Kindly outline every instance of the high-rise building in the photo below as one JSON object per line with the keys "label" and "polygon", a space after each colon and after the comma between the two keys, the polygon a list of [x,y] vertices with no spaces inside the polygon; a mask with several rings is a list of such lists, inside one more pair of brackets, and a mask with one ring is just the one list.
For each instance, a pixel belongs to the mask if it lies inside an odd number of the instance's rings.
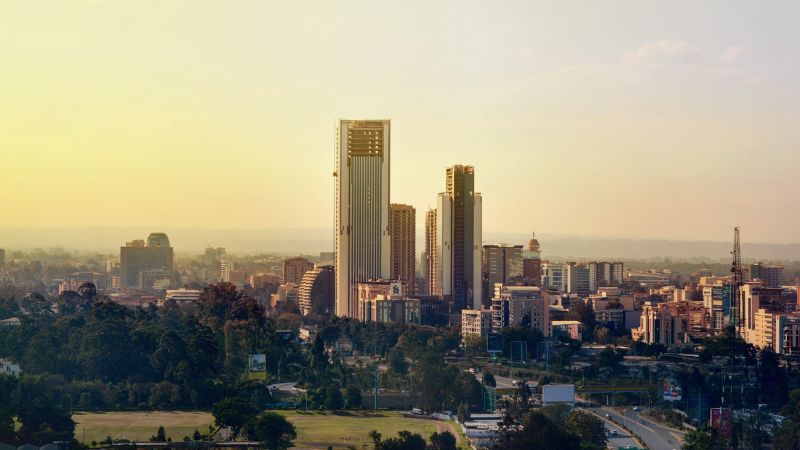
{"label": "high-rise building", "polygon": [[424,267],[424,276],[427,289],[423,294],[434,295],[442,295],[439,275],[440,271],[438,257],[439,253],[438,246],[437,221],[437,209],[427,209],[425,219],[425,234]]}
{"label": "high-rise building", "polygon": [[5,250],[1,248],[0,249],[0,267],[3,267],[5,263]]}
{"label": "high-rise building", "polygon": [[542,284],[544,288],[555,289],[563,292],[567,292],[568,286],[568,272],[567,265],[562,263],[542,263]]}
{"label": "high-rise building", "polygon": [[335,298],[334,294],[335,283],[334,270],[333,266],[327,265],[320,266],[304,274],[300,283],[298,298],[299,307],[303,315],[311,314],[330,315],[335,314]]}
{"label": "high-rise building", "polygon": [[522,253],[522,276],[531,283],[536,286],[541,286],[542,270],[542,265],[539,241],[535,237],[535,232]]}
{"label": "high-rise building", "polygon": [[586,264],[569,263],[567,266],[567,292],[577,294],[581,296],[585,296],[591,293],[590,267]]}
{"label": "high-rise building", "polygon": [[390,208],[391,260],[390,278],[405,282],[409,294],[414,294],[416,285],[416,249],[415,245],[416,233],[416,221],[415,208],[409,205],[399,204],[391,204]]}
{"label": "high-rise building", "polygon": [[335,215],[335,238],[336,314],[340,316],[358,317],[358,283],[369,279],[390,277],[390,241],[389,218],[390,182],[390,120],[339,120],[336,128]]}
{"label": "high-rise building", "polygon": [[767,287],[774,288],[781,287],[784,282],[784,267],[780,265],[766,265],[761,263],[757,263],[750,266],[751,277],[755,280],[759,280],[765,283]]}
{"label": "high-rise building", "polygon": [[474,179],[474,168],[470,166],[455,165],[446,169],[446,192],[440,193],[438,198],[437,224],[439,277],[442,295],[450,300],[454,313],[463,309],[479,309],[481,305],[482,282],[481,278],[482,262],[482,199],[480,194],[475,192]]}
{"label": "high-rise building", "polygon": [[283,266],[283,283],[299,284],[304,274],[309,271],[314,269],[314,263],[305,258],[299,257],[285,259]]}
{"label": "high-rise building", "polygon": [[483,245],[482,275],[483,283],[482,289],[484,306],[489,307],[494,290],[496,284],[508,284],[512,278],[517,278],[522,276],[522,245],[507,245],[503,244],[499,245],[489,244],[491,245]]}
{"label": "high-rise building", "polygon": [[[128,241],[125,246],[120,248],[120,271],[122,288],[148,289],[153,286],[142,286],[141,282],[149,283],[155,275],[163,277],[164,272],[168,280],[172,281],[174,253],[166,234],[162,233],[152,233],[148,236],[146,244],[143,240]],[[140,276],[140,272],[147,272],[144,281]],[[153,271],[164,271],[160,276]]]}

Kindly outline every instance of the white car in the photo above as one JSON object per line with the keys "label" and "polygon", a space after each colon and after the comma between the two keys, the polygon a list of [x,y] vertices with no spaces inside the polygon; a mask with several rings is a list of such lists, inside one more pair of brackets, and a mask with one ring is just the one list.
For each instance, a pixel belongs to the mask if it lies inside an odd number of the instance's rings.
{"label": "white car", "polygon": [[635,406],[633,409],[633,411],[637,412],[641,411],[641,408],[639,406]]}

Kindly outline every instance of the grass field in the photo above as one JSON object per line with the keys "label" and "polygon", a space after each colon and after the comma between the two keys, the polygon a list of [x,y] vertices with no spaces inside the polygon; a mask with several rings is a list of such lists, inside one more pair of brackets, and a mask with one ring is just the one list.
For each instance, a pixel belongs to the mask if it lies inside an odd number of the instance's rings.
{"label": "grass field", "polygon": [[[434,432],[447,430],[457,436],[462,447],[467,448],[459,431],[452,423],[411,418],[407,418],[396,412],[380,411],[334,412],[318,412],[278,411],[295,425],[298,436],[295,442],[296,448],[309,449],[325,449],[329,446],[339,449],[354,446],[359,449],[372,447],[368,434],[370,430],[377,430],[385,437],[396,436],[397,432],[405,430],[421,434],[427,439]],[[85,442],[100,441],[108,436],[133,440],[147,440],[155,434],[159,425],[164,425],[168,437],[179,441],[185,436],[191,436],[195,429],[206,432],[213,419],[208,412],[155,411],[144,412],[76,413],[73,418],[78,424],[76,428],[76,438],[82,441],[85,428]]]}

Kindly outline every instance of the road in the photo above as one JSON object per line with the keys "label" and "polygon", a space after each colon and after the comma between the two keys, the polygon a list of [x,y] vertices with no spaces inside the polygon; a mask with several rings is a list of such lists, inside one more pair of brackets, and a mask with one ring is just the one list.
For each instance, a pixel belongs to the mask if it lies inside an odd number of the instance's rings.
{"label": "road", "polygon": [[667,450],[678,449],[682,444],[683,433],[654,422],[645,416],[640,415],[639,412],[628,410],[624,415],[613,409],[603,407],[599,407],[594,410],[604,415],[609,414],[611,418],[624,425],[643,440],[646,445],[652,450]]}
{"label": "road", "polygon": [[[583,408],[598,417],[602,420],[605,427],[608,438],[608,447],[614,449],[629,447],[639,448],[639,443],[624,430],[609,420],[603,415],[601,415],[589,408]],[[616,431],[616,434],[611,432]]]}

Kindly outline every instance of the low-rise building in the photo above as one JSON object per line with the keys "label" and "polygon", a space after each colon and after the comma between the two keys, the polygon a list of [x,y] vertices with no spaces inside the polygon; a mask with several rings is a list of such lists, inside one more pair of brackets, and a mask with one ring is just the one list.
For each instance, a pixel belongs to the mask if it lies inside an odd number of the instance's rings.
{"label": "low-rise building", "polygon": [[551,332],[553,337],[564,336],[574,340],[581,340],[581,328],[582,324],[580,321],[570,320],[566,320],[562,321],[551,321]]}
{"label": "low-rise building", "polygon": [[7,359],[0,359],[0,374],[10,376],[19,377],[21,373],[21,370],[19,365]]}
{"label": "low-rise building", "polygon": [[468,310],[466,309],[461,311],[461,332],[462,338],[475,337],[479,337],[488,334],[492,328],[492,311],[487,309],[477,310]]}

